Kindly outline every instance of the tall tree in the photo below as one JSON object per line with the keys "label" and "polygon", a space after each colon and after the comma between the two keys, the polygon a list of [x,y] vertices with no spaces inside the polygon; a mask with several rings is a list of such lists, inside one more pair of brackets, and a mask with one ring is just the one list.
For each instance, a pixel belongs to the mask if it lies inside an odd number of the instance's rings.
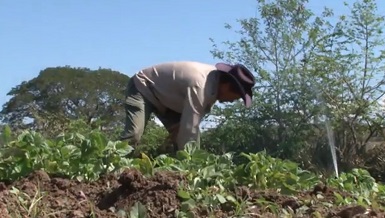
{"label": "tall tree", "polygon": [[108,69],[91,70],[87,68],[74,68],[66,66],[62,67],[47,68],[41,71],[37,77],[27,81],[23,82],[15,87],[7,94],[13,97],[4,104],[0,115],[3,122],[9,125],[14,129],[19,129],[52,130],[51,128],[55,127],[60,129],[59,125],[63,124],[66,120],[83,119],[89,124],[95,120],[102,120],[105,128],[121,126],[124,119],[124,113],[122,103],[124,100],[124,93],[129,77],[119,72]]}
{"label": "tall tree", "polygon": [[376,2],[373,0],[359,0],[350,5],[346,3],[344,5],[350,8],[350,13],[341,17],[335,26],[338,30],[340,34],[329,41],[333,42],[326,46],[318,55],[326,58],[322,60],[318,57],[318,61],[324,61],[323,66],[334,66],[334,68],[329,70],[328,76],[334,81],[333,86],[329,86],[328,92],[324,92],[324,97],[330,106],[329,113],[332,118],[336,132],[338,133],[337,140],[337,145],[340,156],[346,162],[350,162],[354,156],[359,156],[363,154],[370,139],[381,131],[384,116],[380,113],[380,99],[385,95],[385,78],[384,74],[385,66],[385,55],[384,48],[385,44],[383,31],[384,25],[384,16],[378,14]]}
{"label": "tall tree", "polygon": [[[326,115],[332,120],[331,124],[336,134],[340,157],[345,161],[351,161],[353,154],[361,154],[371,136],[377,132],[383,119],[376,112],[378,100],[384,93],[384,62],[382,25],[383,17],[377,14],[375,0],[357,0],[351,9],[351,14],[340,18],[332,22],[333,10],[326,8],[320,16],[315,16],[310,9],[306,7],[307,0],[277,0],[273,1],[257,0],[257,8],[259,15],[253,18],[239,20],[241,28],[238,32],[241,40],[233,42],[228,41],[223,43],[224,47],[214,43],[213,56],[231,62],[242,62],[255,71],[258,84],[255,91],[255,104],[251,110],[245,110],[237,104],[215,110],[224,115],[219,129],[210,131],[210,139],[225,132],[226,141],[217,142],[216,147],[234,149],[233,144],[237,145],[237,149],[255,150],[266,149],[281,157],[305,161],[310,157],[324,164],[332,163],[326,133],[325,123],[320,118]],[[225,128],[233,131],[221,131]],[[228,24],[226,28],[233,29]],[[206,144],[212,143],[209,139]]]}
{"label": "tall tree", "polygon": [[[234,119],[235,125],[242,121],[242,126],[248,129],[253,129],[254,136],[249,136],[248,144],[239,147],[265,148],[283,157],[294,156],[302,145],[304,135],[313,135],[309,126],[312,119],[321,112],[318,106],[313,103],[317,98],[314,85],[319,72],[306,72],[308,57],[312,55],[319,43],[333,33],[331,25],[325,20],[333,14],[327,8],[321,16],[317,17],[306,6],[307,0],[280,0],[272,1],[258,0],[257,8],[259,15],[253,18],[240,20],[241,29],[239,32],[242,38],[236,42],[225,42],[227,48],[221,49],[218,44],[214,44],[213,56],[231,62],[242,62],[255,71],[258,84],[254,93],[255,99],[254,107],[246,112],[241,108],[236,108],[238,116]],[[259,135],[268,131],[268,135]]]}

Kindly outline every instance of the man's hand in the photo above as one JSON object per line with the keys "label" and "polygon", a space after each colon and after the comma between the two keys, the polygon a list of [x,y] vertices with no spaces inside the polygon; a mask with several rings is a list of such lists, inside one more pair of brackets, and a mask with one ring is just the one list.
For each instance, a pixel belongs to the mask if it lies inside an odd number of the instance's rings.
{"label": "man's hand", "polygon": [[179,129],[179,124],[175,124],[166,130],[170,133],[169,134],[166,138],[163,143],[159,148],[158,152],[163,153],[174,153],[176,152],[178,147],[177,146],[176,140],[178,135]]}

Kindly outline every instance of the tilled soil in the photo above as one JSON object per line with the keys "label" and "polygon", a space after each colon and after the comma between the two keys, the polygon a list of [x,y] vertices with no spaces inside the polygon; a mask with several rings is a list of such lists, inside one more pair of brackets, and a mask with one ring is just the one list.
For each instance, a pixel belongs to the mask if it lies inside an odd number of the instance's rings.
{"label": "tilled soil", "polygon": [[[120,176],[108,175],[101,177],[98,181],[89,183],[50,176],[41,171],[34,172],[27,177],[9,184],[0,183],[0,218],[15,217],[96,217],[107,218],[128,216],[135,203],[140,202],[147,210],[147,217],[175,217],[175,211],[180,209],[181,201],[177,195],[178,188],[183,185],[185,178],[179,174],[165,171],[156,173],[152,178],[145,177],[138,171],[134,169],[127,169]],[[268,202],[274,202],[282,208],[290,208],[295,211],[299,210],[311,200],[313,203],[309,204],[307,209],[303,211],[304,217],[315,217],[312,213],[317,210],[322,217],[339,217],[343,218],[360,217],[385,217],[385,212],[377,210],[369,210],[360,206],[344,207],[327,207],[324,203],[333,203],[335,198],[332,190],[322,186],[316,186],[313,190],[304,192],[296,196],[289,196],[281,195],[275,192],[250,190],[246,187],[239,187],[234,191],[236,197],[255,202],[254,200],[263,198]],[[277,217],[271,214],[268,207],[256,204],[247,206],[250,208],[244,211],[251,215],[247,217]],[[221,210],[215,211],[215,217],[234,217],[236,208],[232,205],[224,204]],[[193,212],[198,217],[208,217],[207,211],[203,209],[198,209]],[[13,186],[25,194],[14,195],[12,191]],[[321,193],[324,198],[316,198],[317,193]],[[38,202],[35,206],[29,202]],[[347,195],[339,192],[343,196]]]}

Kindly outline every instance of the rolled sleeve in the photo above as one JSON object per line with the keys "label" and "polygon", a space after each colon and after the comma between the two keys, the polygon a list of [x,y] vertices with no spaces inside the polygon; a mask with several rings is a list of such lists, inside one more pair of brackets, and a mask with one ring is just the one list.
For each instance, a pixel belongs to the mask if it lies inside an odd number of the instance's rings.
{"label": "rolled sleeve", "polygon": [[187,95],[184,104],[183,111],[181,117],[179,131],[176,141],[179,149],[183,149],[185,144],[190,141],[194,141],[199,142],[200,138],[200,131],[199,126],[201,121],[205,114],[204,91],[198,86],[187,87]]}

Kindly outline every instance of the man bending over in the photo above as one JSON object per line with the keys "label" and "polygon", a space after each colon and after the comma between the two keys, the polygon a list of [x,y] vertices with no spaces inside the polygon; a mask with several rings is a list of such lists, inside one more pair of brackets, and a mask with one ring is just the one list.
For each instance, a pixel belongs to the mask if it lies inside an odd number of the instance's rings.
{"label": "man bending over", "polygon": [[224,63],[219,63],[212,65],[204,63],[189,61],[180,61],[157,64],[143,69],[130,78],[127,88],[125,103],[126,118],[125,127],[120,140],[129,140],[135,147],[139,142],[152,113],[161,121],[169,133],[169,138],[174,146],[175,151],[184,149],[184,145],[190,141],[200,142],[200,133],[199,126],[204,116],[209,113],[212,107],[216,101],[223,102],[230,102],[242,98],[246,108],[250,107],[252,99],[252,88],[255,84],[255,80],[251,72],[244,66],[240,64],[232,65]]}

